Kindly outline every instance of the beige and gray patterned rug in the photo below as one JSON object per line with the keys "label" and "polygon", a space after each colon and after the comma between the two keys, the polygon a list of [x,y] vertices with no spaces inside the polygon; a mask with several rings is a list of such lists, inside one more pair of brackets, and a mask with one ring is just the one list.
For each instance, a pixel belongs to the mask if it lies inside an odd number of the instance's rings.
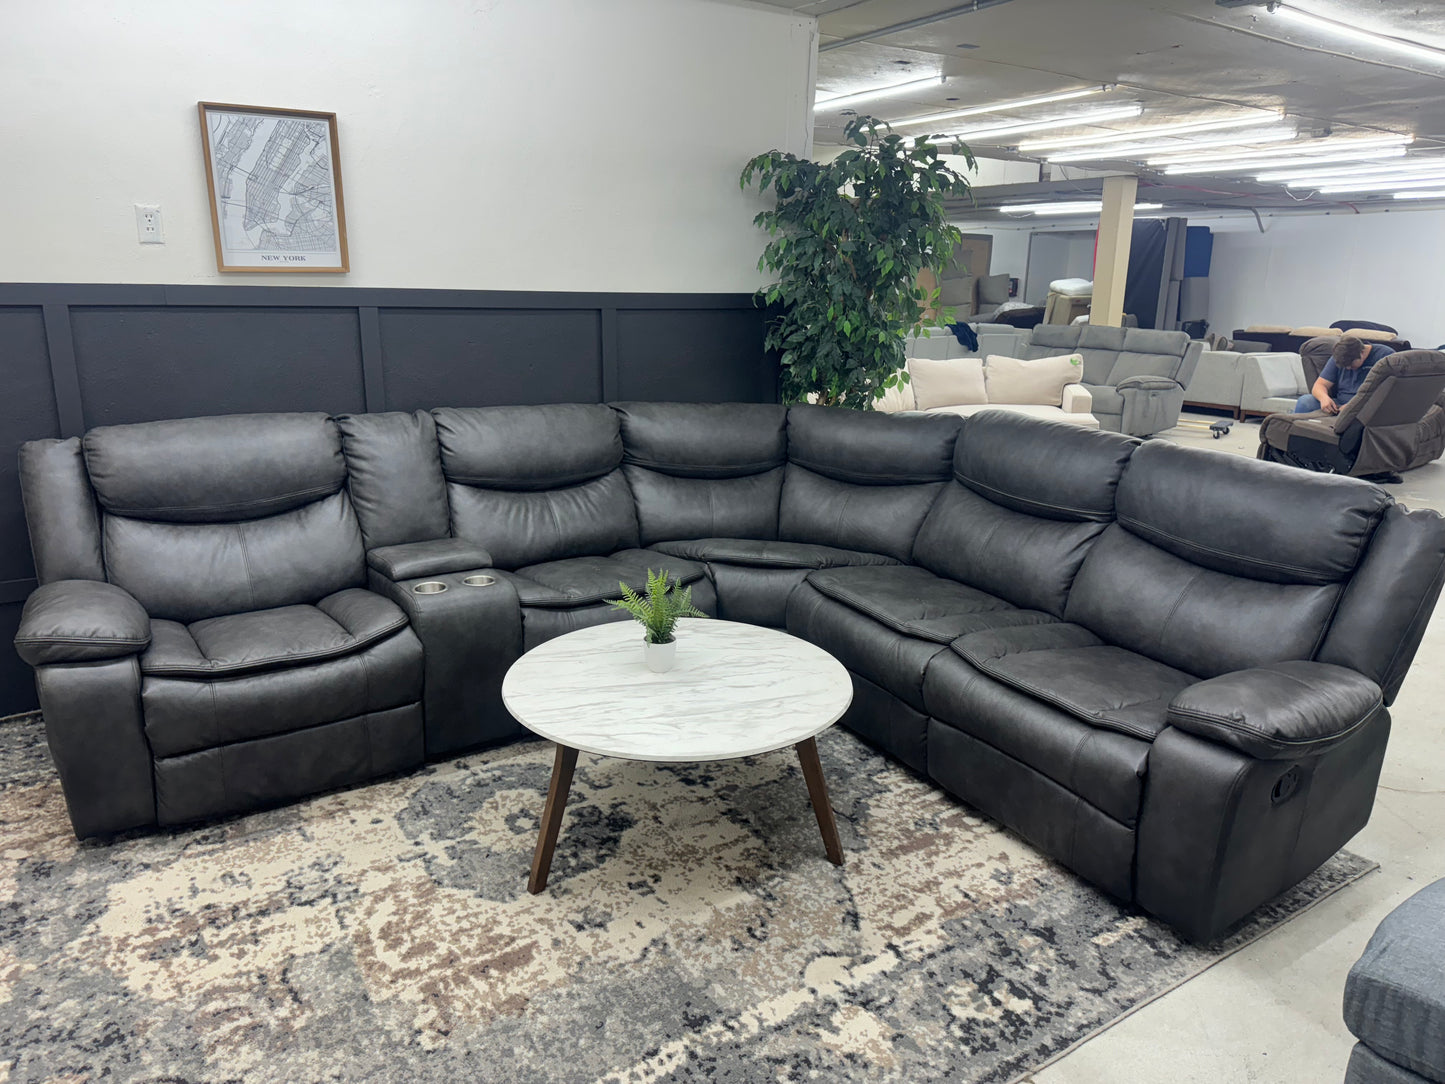
{"label": "beige and gray patterned rug", "polygon": [[1108,899],[987,820],[841,731],[819,741],[849,864],[840,871],[826,862],[795,758],[783,753],[716,765],[666,766],[581,757],[547,893],[532,898],[524,886],[551,761],[550,747],[534,741],[431,766],[408,776],[193,830],[134,835],[106,846],[73,841],[38,719],[0,722],[0,1083],[111,1081],[129,1084],[532,1082],[1008,1081],[1374,868],[1346,852],[1221,945],[1185,946],[1165,927]]}

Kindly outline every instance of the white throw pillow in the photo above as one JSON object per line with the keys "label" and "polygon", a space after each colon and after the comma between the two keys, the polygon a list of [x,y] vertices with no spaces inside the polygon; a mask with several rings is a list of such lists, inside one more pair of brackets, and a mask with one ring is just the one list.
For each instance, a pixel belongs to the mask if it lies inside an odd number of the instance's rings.
{"label": "white throw pillow", "polygon": [[934,359],[914,357],[907,362],[917,409],[928,410],[936,407],[972,404],[983,404],[989,401],[986,390],[983,360],[976,358]]}
{"label": "white throw pillow", "polygon": [[1082,357],[1078,353],[1031,360],[1017,359],[999,355],[989,355],[984,371],[988,402],[998,404],[1061,406],[1065,385],[1079,382],[1082,376]]}

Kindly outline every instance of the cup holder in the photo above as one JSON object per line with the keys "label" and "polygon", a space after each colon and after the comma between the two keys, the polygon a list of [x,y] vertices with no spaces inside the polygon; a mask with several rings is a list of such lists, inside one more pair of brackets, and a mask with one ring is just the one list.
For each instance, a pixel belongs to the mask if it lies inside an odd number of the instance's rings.
{"label": "cup holder", "polygon": [[416,585],[412,588],[413,592],[422,595],[432,595],[444,592],[448,589],[447,584],[440,581],[426,581]]}
{"label": "cup holder", "polygon": [[496,578],[490,575],[482,574],[477,574],[464,577],[461,581],[464,585],[474,587],[485,587],[490,586],[496,583]]}

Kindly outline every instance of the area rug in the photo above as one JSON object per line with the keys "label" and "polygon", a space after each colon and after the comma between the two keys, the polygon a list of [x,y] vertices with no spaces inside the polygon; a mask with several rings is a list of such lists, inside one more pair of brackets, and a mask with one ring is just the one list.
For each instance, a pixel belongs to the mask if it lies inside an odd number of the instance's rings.
{"label": "area rug", "polygon": [[1219,945],[1187,946],[1164,926],[1104,896],[985,818],[841,730],[819,740],[848,863],[840,870],[827,863],[796,760],[789,752],[696,767],[580,758],[547,891],[533,898],[524,889],[552,752],[535,740],[439,764],[403,777],[196,829],[133,835],[107,845],[75,843],[37,718],[0,723],[0,1084],[97,1081],[202,1084],[241,1082],[532,1082],[1009,1081],[1374,868],[1346,851]]}

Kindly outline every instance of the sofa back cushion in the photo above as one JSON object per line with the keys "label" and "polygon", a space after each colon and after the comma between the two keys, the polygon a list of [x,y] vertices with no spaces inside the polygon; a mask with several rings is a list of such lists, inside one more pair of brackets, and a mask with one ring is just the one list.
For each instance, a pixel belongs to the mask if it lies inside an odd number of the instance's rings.
{"label": "sofa back cushion", "polygon": [[1117,521],[1089,552],[1070,595],[1066,616],[1111,642],[1204,677],[1271,662],[1312,658],[1323,640],[1343,587],[1353,574],[1387,505],[1389,496],[1370,484],[1152,441],[1139,448],[1126,469],[1116,496]]}
{"label": "sofa back cushion", "polygon": [[662,541],[717,537],[769,540],[777,539],[778,509],[787,455],[787,407],[769,404],[718,404],[620,403],[613,406],[619,418],[624,451],[623,470],[634,495],[641,545]]}
{"label": "sofa back cushion", "polygon": [[342,434],[343,448],[348,470],[348,488],[368,549],[448,537],[449,516],[445,482],[442,474],[434,421],[429,413],[419,410],[412,413],[388,412],[341,416],[336,419]]}
{"label": "sofa back cushion", "polygon": [[153,617],[182,621],[311,601],[363,581],[364,567],[360,529],[344,487],[346,479],[339,429],[326,415],[318,414],[236,415],[95,428],[82,440],[87,470],[100,507],[107,578],[133,594]]}
{"label": "sofa back cushion", "polygon": [[904,416],[812,406],[794,406],[788,413],[788,461],[781,498],[778,538],[885,554],[904,561],[910,555],[917,530],[951,471],[955,443],[962,420],[953,415]]}
{"label": "sofa back cushion", "polygon": [[995,354],[988,357],[985,374],[988,402],[1000,404],[1061,406],[1064,386],[1082,380],[1082,357],[1076,353],[1024,360]]}
{"label": "sofa back cushion", "polygon": [[1123,349],[1119,352],[1105,384],[1114,386],[1131,376],[1159,376],[1179,380],[1184,356],[1190,345],[1189,335],[1181,331],[1166,331],[1138,328],[1125,330]]}
{"label": "sofa back cushion", "polygon": [[909,361],[908,370],[916,409],[929,410],[938,407],[988,403],[983,361],[979,358],[956,357],[943,360],[924,357],[915,357]]}
{"label": "sofa back cushion", "polygon": [[1106,384],[1119,354],[1123,347],[1128,328],[1089,324],[1082,327],[1079,336],[1077,351],[1083,359],[1083,383],[1099,386]]}
{"label": "sofa back cushion", "polygon": [[434,409],[433,413],[450,509],[451,533],[486,548],[499,568],[509,569],[556,559],[611,553],[638,545],[637,518],[630,489],[620,469],[623,454],[618,415],[605,405],[562,404],[558,405]]}
{"label": "sofa back cushion", "polygon": [[1072,583],[1092,543],[1113,519],[1116,486],[1138,442],[1129,437],[997,411],[984,411],[968,419],[957,442],[952,480],[928,515],[917,536],[912,561],[930,570],[1024,607],[1062,616]]}

